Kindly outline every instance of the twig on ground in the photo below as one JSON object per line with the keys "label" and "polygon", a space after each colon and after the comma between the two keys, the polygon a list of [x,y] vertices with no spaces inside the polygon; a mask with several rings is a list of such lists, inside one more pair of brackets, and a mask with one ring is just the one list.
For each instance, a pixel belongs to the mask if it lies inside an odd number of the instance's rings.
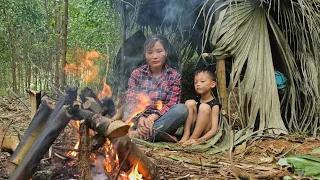
{"label": "twig on ground", "polygon": [[21,99],[20,98],[18,95],[9,88],[6,89],[11,92],[16,98],[18,100],[26,107],[29,112],[31,112],[31,110],[29,106]]}
{"label": "twig on ground", "polygon": [[54,150],[55,149],[56,149],[68,151],[72,151],[79,152],[80,150],[79,149],[69,148],[64,147],[60,146],[52,146]]}
{"label": "twig on ground", "polygon": [[4,141],[5,138],[10,126],[13,122],[13,120],[11,120],[11,121],[5,129],[2,139],[1,146],[0,147],[0,151],[2,149]]}
{"label": "twig on ground", "polygon": [[[71,156],[68,156],[53,150],[53,154],[55,154],[56,156],[58,157],[58,156],[61,156],[68,159],[68,158],[73,160],[78,160],[78,158],[72,157]],[[59,155],[57,156],[57,155]]]}
{"label": "twig on ground", "polygon": [[175,161],[182,162],[194,165],[199,166],[205,167],[218,168],[222,167],[222,165],[211,164],[207,163],[196,162],[188,159],[184,159],[179,157],[169,156],[170,157],[165,157],[161,155],[159,156],[166,160],[167,159],[171,159]]}
{"label": "twig on ground", "polygon": [[289,173],[287,169],[283,169],[285,170],[281,170],[273,171],[257,175],[254,175],[253,178],[256,179],[267,179],[272,178],[274,179],[276,177],[281,178],[287,175],[290,175],[290,171]]}

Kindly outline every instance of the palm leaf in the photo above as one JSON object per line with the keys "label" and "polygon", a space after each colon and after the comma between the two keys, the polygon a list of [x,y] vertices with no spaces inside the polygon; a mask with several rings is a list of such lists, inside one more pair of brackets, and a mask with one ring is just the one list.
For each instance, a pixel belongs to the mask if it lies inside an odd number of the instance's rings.
{"label": "palm leaf", "polygon": [[[242,102],[241,107],[242,118],[246,119],[248,127],[252,129],[258,116],[260,119],[259,129],[262,130],[268,128],[279,128],[284,130],[274,129],[269,130],[276,134],[285,133],[285,127],[282,120],[280,112],[280,103],[277,91],[273,70],[273,66],[271,50],[266,18],[264,9],[259,6],[259,4],[247,2],[238,2],[235,4],[231,4],[227,9],[225,15],[220,14],[218,22],[223,22],[220,24],[214,24],[213,29],[214,33],[212,37],[212,43],[215,49],[212,53],[213,55],[217,56],[228,53],[234,58],[233,66],[231,75],[231,80],[229,88],[232,89],[238,84],[242,70],[246,68],[243,80],[241,81],[240,86],[243,90],[241,95],[242,99],[240,102]],[[246,108],[250,110],[247,112],[243,111]]]}

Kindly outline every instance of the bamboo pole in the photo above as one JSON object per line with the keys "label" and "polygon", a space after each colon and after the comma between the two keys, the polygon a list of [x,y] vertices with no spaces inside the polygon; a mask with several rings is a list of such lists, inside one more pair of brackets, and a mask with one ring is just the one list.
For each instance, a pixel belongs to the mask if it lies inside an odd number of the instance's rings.
{"label": "bamboo pole", "polygon": [[52,144],[58,136],[62,130],[66,127],[72,116],[68,115],[67,112],[67,106],[64,105],[63,107],[59,109],[57,113],[52,113],[49,119],[40,135],[27,155],[13,173],[10,177],[10,180],[21,180],[30,179],[35,171],[42,158],[47,152]]}
{"label": "bamboo pole", "polygon": [[6,167],[7,170],[10,176],[13,172],[30,150],[30,149],[36,140],[36,139],[41,132],[44,126],[48,120],[53,108],[51,104],[50,104],[45,100],[43,100],[40,105],[38,110],[31,122],[28,128],[22,138],[18,146],[10,158]]}
{"label": "bamboo pole", "polygon": [[36,91],[30,90],[32,89],[28,89],[25,91],[29,94],[31,107],[31,119],[33,119],[33,118],[36,113],[39,106],[41,102],[41,93]]}
{"label": "bamboo pole", "polygon": [[216,68],[217,74],[217,85],[219,93],[219,95],[222,101],[222,110],[225,110],[227,112],[228,105],[228,101],[226,83],[226,75],[225,64],[225,60],[223,59],[219,59],[221,60],[217,60]]}

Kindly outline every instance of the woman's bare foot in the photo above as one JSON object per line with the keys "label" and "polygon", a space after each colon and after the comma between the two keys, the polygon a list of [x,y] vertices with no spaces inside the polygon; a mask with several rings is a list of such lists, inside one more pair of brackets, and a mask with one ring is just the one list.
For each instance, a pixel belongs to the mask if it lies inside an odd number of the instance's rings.
{"label": "woman's bare foot", "polygon": [[128,135],[129,135],[130,138],[140,138],[140,134],[136,131],[130,131]]}
{"label": "woman's bare foot", "polygon": [[161,138],[166,141],[169,142],[176,142],[177,144],[178,140],[175,136],[173,136],[168,134],[164,134],[164,136],[163,134]]}

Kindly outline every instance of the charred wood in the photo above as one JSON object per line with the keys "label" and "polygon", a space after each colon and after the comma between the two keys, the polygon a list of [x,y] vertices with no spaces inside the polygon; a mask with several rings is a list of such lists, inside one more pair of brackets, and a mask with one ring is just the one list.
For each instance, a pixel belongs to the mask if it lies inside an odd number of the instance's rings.
{"label": "charred wood", "polygon": [[127,157],[128,161],[133,165],[136,166],[138,163],[138,171],[142,174],[145,179],[154,179],[156,174],[156,169],[154,163],[137,147],[135,143],[131,141],[131,139],[128,136],[112,139],[112,143],[113,143],[120,157]]}

